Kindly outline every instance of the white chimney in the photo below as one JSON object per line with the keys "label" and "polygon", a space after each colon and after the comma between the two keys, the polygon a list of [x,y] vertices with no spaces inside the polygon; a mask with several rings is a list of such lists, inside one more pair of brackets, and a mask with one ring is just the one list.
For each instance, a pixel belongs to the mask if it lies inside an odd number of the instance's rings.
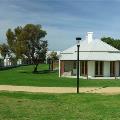
{"label": "white chimney", "polygon": [[93,32],[87,32],[87,38],[89,44],[93,39]]}

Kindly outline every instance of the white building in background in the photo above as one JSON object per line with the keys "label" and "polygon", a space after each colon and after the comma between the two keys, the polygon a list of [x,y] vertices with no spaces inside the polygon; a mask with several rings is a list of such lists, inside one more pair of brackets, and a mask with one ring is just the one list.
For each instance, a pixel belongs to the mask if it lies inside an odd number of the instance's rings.
{"label": "white building in background", "polygon": [[47,61],[49,57],[52,52],[56,52],[59,59],[60,53],[60,51],[47,51],[46,56],[46,65],[48,61]]}
{"label": "white building in background", "polygon": [[4,66],[4,59],[1,54],[0,52],[0,67]]}
{"label": "white building in background", "polygon": [[[79,69],[80,67],[80,71],[79,73],[80,77],[85,78],[115,78],[120,76],[120,51],[117,49],[100,40],[96,39],[93,39],[93,32],[88,32],[85,40],[81,40],[80,42],[80,46],[79,55],[80,64]],[[76,63],[77,57],[77,45],[75,45],[67,49],[62,52],[61,52],[60,56],[61,56],[59,60],[59,77],[62,76],[70,77],[75,76],[76,76],[77,72],[76,65],[77,67],[77,61]]]}
{"label": "white building in background", "polygon": [[22,59],[18,59],[16,62],[16,55],[13,53],[12,53],[9,55],[7,54],[4,60],[4,65],[5,67],[9,66],[20,65],[22,64]]}
{"label": "white building in background", "polygon": [[22,59],[18,59],[17,61],[17,65],[21,65],[22,63]]}
{"label": "white building in background", "polygon": [[10,56],[7,54],[4,60],[4,66],[6,67],[7,66],[11,66],[12,65],[12,61]]}

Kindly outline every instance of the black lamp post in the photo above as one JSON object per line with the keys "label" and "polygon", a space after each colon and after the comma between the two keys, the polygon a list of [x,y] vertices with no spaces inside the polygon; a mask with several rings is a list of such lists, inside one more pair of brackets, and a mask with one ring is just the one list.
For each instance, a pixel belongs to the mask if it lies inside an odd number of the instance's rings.
{"label": "black lamp post", "polygon": [[79,93],[79,52],[80,42],[81,38],[79,37],[76,38],[77,44],[77,93]]}

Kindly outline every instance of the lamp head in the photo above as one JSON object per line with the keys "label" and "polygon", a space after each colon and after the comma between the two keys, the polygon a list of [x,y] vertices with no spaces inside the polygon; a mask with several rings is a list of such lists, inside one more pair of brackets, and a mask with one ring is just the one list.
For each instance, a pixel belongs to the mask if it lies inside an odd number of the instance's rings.
{"label": "lamp head", "polygon": [[77,45],[80,45],[80,42],[81,38],[80,37],[76,37],[76,41]]}

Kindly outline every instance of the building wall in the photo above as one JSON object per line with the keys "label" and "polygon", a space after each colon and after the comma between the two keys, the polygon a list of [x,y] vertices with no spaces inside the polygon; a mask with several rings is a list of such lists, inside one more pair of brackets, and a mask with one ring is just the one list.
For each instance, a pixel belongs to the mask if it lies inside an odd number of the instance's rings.
{"label": "building wall", "polygon": [[72,71],[73,67],[73,61],[64,61],[64,71],[67,72]]}
{"label": "building wall", "polygon": [[88,61],[88,77],[94,77],[95,75],[95,61]]}
{"label": "building wall", "polygon": [[[76,62],[76,68],[73,68],[73,75],[77,76],[77,60]],[[80,75],[80,60],[79,62],[79,77]]]}
{"label": "building wall", "polygon": [[73,65],[74,61],[60,61],[60,65],[59,63],[60,67],[59,70],[60,68],[60,75],[67,76],[72,76],[73,70]]}
{"label": "building wall", "polygon": [[61,76],[64,72],[64,61],[60,61],[60,65],[59,63],[60,67],[60,74]]}
{"label": "building wall", "polygon": [[[60,62],[64,62],[64,67],[63,67],[65,71],[64,71],[63,75],[66,76],[72,76],[77,75],[77,63],[76,65],[76,69],[73,68],[74,64],[73,66],[74,62],[75,61],[62,61]],[[90,77],[94,77],[95,75],[95,61],[88,61],[88,75],[89,79]],[[103,76],[106,77],[110,77],[110,61],[104,61],[103,72]],[[115,65],[116,76],[120,76],[119,73],[119,62],[117,61],[116,60]],[[80,66],[79,67],[80,69]],[[80,74],[80,71],[79,72]]]}
{"label": "building wall", "polygon": [[[76,61],[61,61],[61,60],[59,61],[59,78],[62,74],[63,76],[76,76],[77,75],[77,62]],[[76,65],[74,63],[76,63]],[[63,70],[63,69],[65,69]],[[80,72],[79,73],[80,74]],[[79,62],[80,63],[80,62]],[[76,67],[75,67],[76,66]],[[80,68],[80,67],[79,68]],[[80,70],[80,69],[79,70]]]}
{"label": "building wall", "polygon": [[116,76],[119,76],[119,62],[117,60],[115,63],[115,68]]}
{"label": "building wall", "polygon": [[105,77],[109,77],[110,75],[110,62],[108,61],[104,61],[103,74]]}

